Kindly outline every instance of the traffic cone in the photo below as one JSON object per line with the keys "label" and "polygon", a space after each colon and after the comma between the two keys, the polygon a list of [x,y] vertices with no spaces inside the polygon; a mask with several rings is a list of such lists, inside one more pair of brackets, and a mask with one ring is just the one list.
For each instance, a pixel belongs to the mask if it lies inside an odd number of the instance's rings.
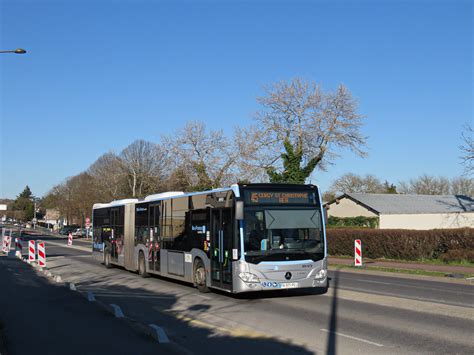
{"label": "traffic cone", "polygon": [[73,242],[72,234],[70,231],[68,237],[68,241],[67,245],[69,246],[72,246]]}

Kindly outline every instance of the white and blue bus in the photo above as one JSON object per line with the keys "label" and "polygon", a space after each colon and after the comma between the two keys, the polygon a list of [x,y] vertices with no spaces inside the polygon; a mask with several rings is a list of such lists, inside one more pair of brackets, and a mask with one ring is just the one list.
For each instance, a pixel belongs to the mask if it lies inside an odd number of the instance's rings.
{"label": "white and blue bus", "polygon": [[109,267],[117,265],[139,273],[143,277],[154,274],[192,283],[201,291],[205,292],[212,288],[235,293],[254,291],[318,287],[326,290],[328,286],[327,275],[327,256],[326,237],[320,192],[315,185],[272,184],[236,184],[231,187],[193,193],[169,192],[149,196],[142,200],[132,199],[116,201],[104,204],[95,204],[93,208],[93,224],[94,228],[93,255]]}

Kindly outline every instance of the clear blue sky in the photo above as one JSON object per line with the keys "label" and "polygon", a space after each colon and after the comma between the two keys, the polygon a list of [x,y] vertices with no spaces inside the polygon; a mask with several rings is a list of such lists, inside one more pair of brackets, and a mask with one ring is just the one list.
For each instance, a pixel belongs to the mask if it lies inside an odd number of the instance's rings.
{"label": "clear blue sky", "polygon": [[84,170],[102,154],[110,150],[118,152],[134,140],[140,138],[157,142],[161,134],[169,134],[189,120],[203,120],[209,126],[223,128],[230,133],[233,125],[250,123],[257,106],[255,97],[262,93],[262,85],[298,76],[320,82],[327,89],[334,89],[338,83],[345,83],[360,102],[360,112],[367,116],[364,132],[369,138],[369,157],[363,160],[347,152],[325,172],[315,171],[313,180],[325,190],[334,179],[346,172],[361,174],[370,173],[394,183],[425,173],[453,177],[462,173],[459,161],[462,125],[473,121],[473,9],[470,1],[200,1],[88,1],[2,0],[1,17],[1,49],[26,48],[27,55],[0,54],[1,76],[1,182],[0,197],[14,198],[28,184],[35,195],[42,196],[55,184]]}

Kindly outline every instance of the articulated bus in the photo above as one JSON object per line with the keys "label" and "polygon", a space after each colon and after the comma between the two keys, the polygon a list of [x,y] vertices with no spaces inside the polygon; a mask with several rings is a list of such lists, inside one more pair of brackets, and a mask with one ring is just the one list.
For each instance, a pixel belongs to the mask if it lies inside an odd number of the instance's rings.
{"label": "articulated bus", "polygon": [[93,255],[107,266],[117,265],[136,272],[143,277],[154,274],[192,283],[202,292],[206,292],[211,288],[236,293],[254,291],[318,287],[327,291],[327,253],[325,229],[320,193],[316,185],[270,184],[235,184],[230,187],[194,193],[168,192],[149,196],[142,200],[130,199],[103,204],[95,204],[93,208]]}

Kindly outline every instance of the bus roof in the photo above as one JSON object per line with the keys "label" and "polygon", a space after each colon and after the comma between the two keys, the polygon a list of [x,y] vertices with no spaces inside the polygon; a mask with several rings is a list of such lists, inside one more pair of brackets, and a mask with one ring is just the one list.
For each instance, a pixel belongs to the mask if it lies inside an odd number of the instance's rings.
{"label": "bus roof", "polygon": [[138,202],[146,202],[151,201],[164,200],[169,199],[173,197],[184,197],[197,195],[211,193],[221,192],[234,191],[235,197],[240,197],[238,184],[235,184],[230,187],[214,189],[205,191],[193,192],[189,193],[179,192],[167,192],[148,196],[143,200]]}
{"label": "bus roof", "polygon": [[109,203],[97,203],[93,205],[93,209],[111,207],[124,205],[130,203],[138,202],[138,199],[134,198],[135,199],[127,199],[115,200]]}
{"label": "bus roof", "polygon": [[312,184],[305,185],[299,184],[283,184],[261,183],[251,183],[247,184],[234,184],[229,187],[196,192],[187,193],[180,191],[172,191],[149,195],[142,199],[129,199],[115,200],[109,203],[97,203],[93,205],[93,209],[110,207],[124,205],[130,203],[137,203],[154,201],[165,200],[175,197],[184,197],[204,194],[211,193],[233,191],[236,197],[240,198],[240,188],[276,188],[285,187],[302,189],[307,188],[317,188],[317,186]]}

